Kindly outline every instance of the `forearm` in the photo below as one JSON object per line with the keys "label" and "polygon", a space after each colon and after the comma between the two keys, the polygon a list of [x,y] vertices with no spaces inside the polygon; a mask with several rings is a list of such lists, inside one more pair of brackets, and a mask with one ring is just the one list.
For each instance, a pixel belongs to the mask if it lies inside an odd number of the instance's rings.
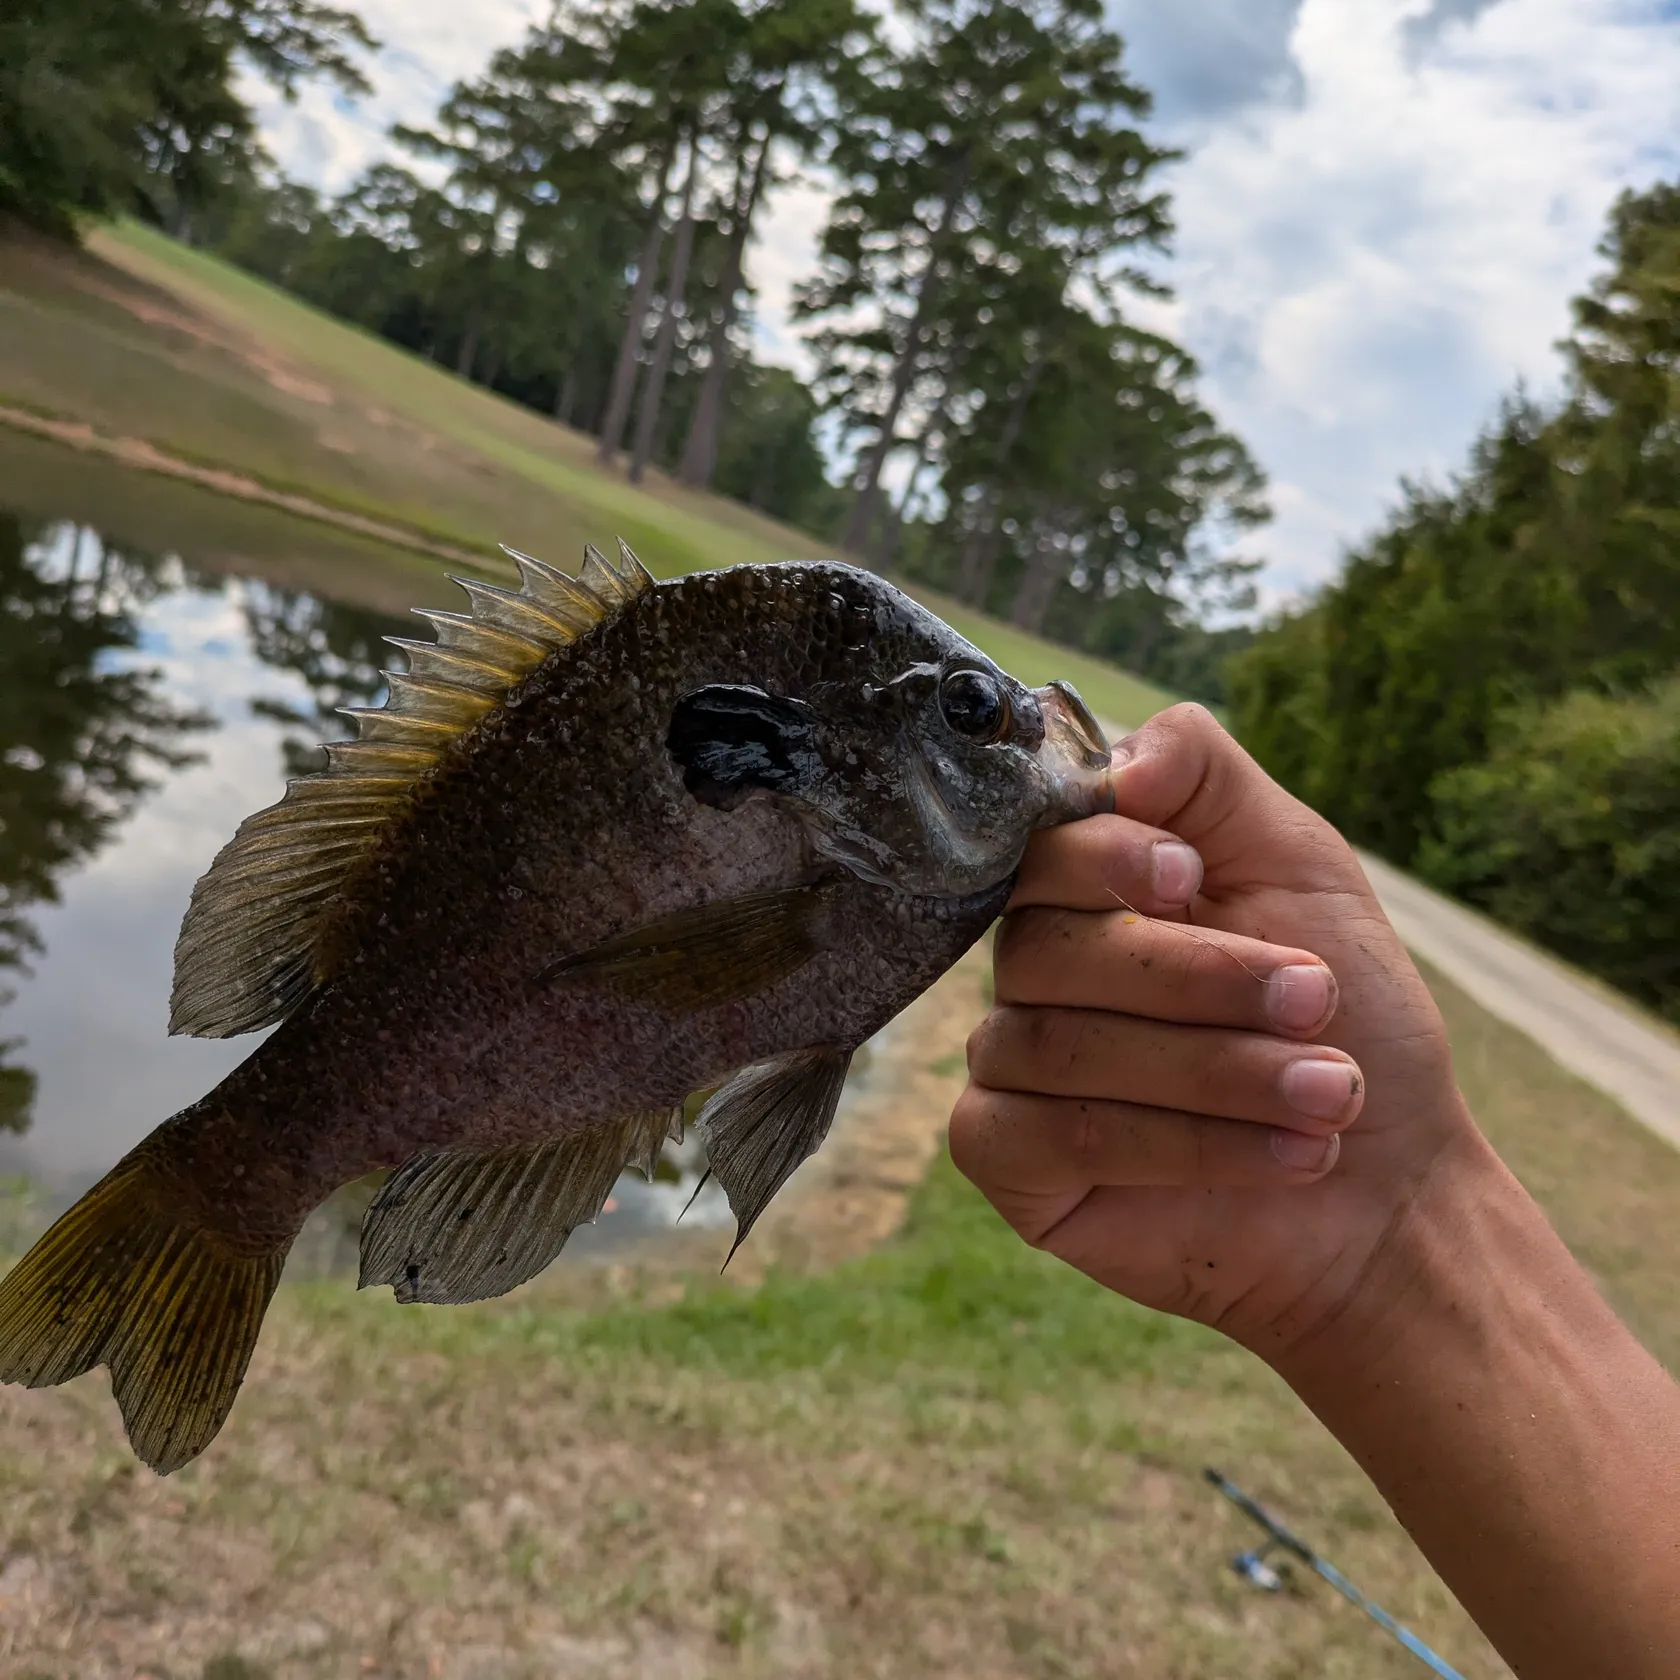
{"label": "forearm", "polygon": [[1396,1223],[1348,1311],[1279,1363],[1281,1373],[1363,1466],[1440,1574],[1523,1680],[1575,1680],[1600,1673],[1628,1680],[1671,1680],[1680,1670],[1680,1388],[1617,1320],[1527,1195],[1478,1137],[1438,1170]]}

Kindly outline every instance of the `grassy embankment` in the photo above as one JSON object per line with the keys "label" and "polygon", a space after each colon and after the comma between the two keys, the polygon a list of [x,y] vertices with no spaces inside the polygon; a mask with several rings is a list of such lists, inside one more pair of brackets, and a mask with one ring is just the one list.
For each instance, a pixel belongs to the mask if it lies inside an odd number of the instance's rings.
{"label": "grassy embankment", "polygon": [[[689,491],[654,474],[639,488],[597,468],[589,439],[318,312],[260,281],[136,226],[98,231],[80,257],[27,239],[0,240],[0,406],[90,425],[102,438],[140,440],[170,457],[307,497],[323,509],[381,522],[397,532],[481,554],[493,570],[501,541],[571,566],[587,539],[605,545],[621,534],[661,576],[716,565],[825,552],[812,539],[722,498]],[[940,609],[1024,681],[1070,676],[1102,715],[1137,721],[1171,698],[1126,674],[938,600]]]}
{"label": "grassy embankment", "polygon": [[[283,1291],[229,1432],[203,1461],[165,1483],[133,1469],[101,1376],[47,1396],[0,1391],[0,1597],[0,1672],[85,1680],[210,1677],[623,1675],[1097,1677],[1409,1680],[1416,1663],[1314,1583],[1273,1599],[1251,1594],[1224,1566],[1250,1535],[1198,1480],[1201,1464],[1216,1462],[1281,1511],[1473,1680],[1504,1672],[1407,1543],[1355,1467],[1258,1363],[1201,1332],[1128,1307],[1013,1241],[943,1163],[921,1189],[904,1234],[872,1255],[819,1276],[775,1272],[755,1292],[665,1274],[559,1273],[497,1306],[412,1312],[325,1283]],[[1464,1080],[1483,1123],[1633,1324],[1672,1365],[1680,1362],[1671,1280],[1680,1264],[1680,1158],[1442,984]]]}
{"label": "grassy embankment", "polygon": [[[944,1164],[922,1186],[904,1234],[866,1258],[818,1275],[784,1268],[750,1293],[696,1274],[561,1271],[503,1304],[414,1314],[330,1283],[283,1290],[231,1428],[206,1459],[166,1483],[134,1470],[101,1375],[45,1395],[0,1391],[0,1674],[83,1680],[242,1680],[369,1675],[514,1680],[524,1676],[901,1675],[1405,1679],[1417,1665],[1314,1583],[1273,1600],[1252,1595],[1224,1566],[1252,1537],[1198,1480],[1211,1460],[1272,1504],[1474,1680],[1503,1673],[1342,1452],[1257,1363],[1204,1333],[1125,1306],[1014,1242]],[[113,299],[130,281],[93,268],[75,285],[17,258],[0,278],[0,395],[476,548],[498,537],[556,556],[620,529],[664,567],[809,549],[752,515],[660,486],[641,494],[593,473],[586,444],[183,252],[127,233],[111,251],[174,289]],[[1464,1081],[1486,1128],[1630,1321],[1671,1367],[1680,1364],[1672,1279],[1680,1262],[1680,1159],[1443,983]],[[1107,715],[1138,718],[1152,700],[1045,648],[990,647],[1028,678],[1068,669]],[[359,568],[363,548],[325,532],[324,551]],[[928,1047],[929,1072],[954,1087],[950,1049]],[[264,540],[229,503],[228,543]],[[401,593],[410,581],[396,560],[375,587]]]}

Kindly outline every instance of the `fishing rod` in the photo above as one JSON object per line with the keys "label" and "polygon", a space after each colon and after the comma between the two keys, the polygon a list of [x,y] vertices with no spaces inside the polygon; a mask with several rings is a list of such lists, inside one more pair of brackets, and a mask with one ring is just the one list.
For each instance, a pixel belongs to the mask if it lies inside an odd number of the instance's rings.
{"label": "fishing rod", "polygon": [[1232,1560],[1233,1569],[1252,1584],[1266,1591],[1277,1591],[1283,1582],[1279,1574],[1266,1560],[1266,1554],[1277,1548],[1296,1557],[1430,1668],[1442,1680],[1465,1680],[1461,1675],[1284,1526],[1253,1499],[1213,1468],[1204,1468],[1204,1478],[1267,1533],[1269,1539],[1262,1547],[1239,1553]]}

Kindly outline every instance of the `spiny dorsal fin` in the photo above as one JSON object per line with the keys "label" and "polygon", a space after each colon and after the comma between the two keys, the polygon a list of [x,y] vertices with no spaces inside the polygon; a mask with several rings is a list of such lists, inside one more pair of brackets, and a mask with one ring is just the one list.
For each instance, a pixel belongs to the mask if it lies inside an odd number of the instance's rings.
{"label": "spiny dorsal fin", "polygon": [[317,949],[323,925],[357,867],[450,747],[486,717],[537,665],[650,588],[653,579],[623,544],[615,566],[590,545],[578,580],[510,549],[522,579],[517,591],[458,577],[470,603],[467,613],[421,612],[438,631],[435,643],[391,638],[409,657],[406,673],[388,674],[389,696],[380,708],[346,708],[357,725],[357,739],[327,745],[328,770],[293,781],[280,802],[248,818],[196,886],[176,946],[170,1032],[209,1037],[232,1036],[270,1026],[295,1010],[321,981]]}

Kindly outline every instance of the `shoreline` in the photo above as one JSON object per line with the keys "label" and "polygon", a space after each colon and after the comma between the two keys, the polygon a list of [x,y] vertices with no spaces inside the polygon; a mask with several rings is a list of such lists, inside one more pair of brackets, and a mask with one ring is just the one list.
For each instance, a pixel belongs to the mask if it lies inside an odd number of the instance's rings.
{"label": "shoreline", "polygon": [[437,540],[411,528],[353,512],[297,492],[278,489],[234,469],[197,463],[167,452],[140,438],[102,434],[86,421],[53,416],[0,401],[0,426],[101,458],[130,469],[181,481],[236,501],[267,507],[417,554],[479,569],[489,557],[467,548]]}

